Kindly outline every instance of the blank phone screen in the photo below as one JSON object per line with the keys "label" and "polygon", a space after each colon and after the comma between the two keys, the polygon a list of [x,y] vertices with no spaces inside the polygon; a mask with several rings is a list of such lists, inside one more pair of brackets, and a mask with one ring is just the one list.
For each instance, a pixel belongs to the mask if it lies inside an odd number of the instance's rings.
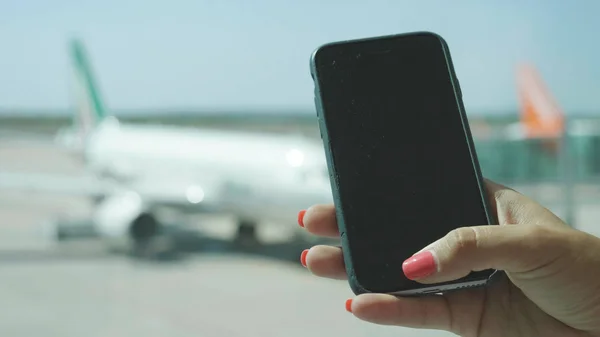
{"label": "blank phone screen", "polygon": [[402,269],[402,262],[424,247],[458,227],[488,224],[488,219],[468,141],[459,106],[460,95],[454,89],[452,76],[442,42],[435,35],[423,34],[329,45],[318,51],[314,60],[319,85],[322,113],[324,120],[336,178],[339,198],[336,206],[341,208],[355,276],[361,286],[371,291],[387,292],[418,288],[424,286],[405,278]]}

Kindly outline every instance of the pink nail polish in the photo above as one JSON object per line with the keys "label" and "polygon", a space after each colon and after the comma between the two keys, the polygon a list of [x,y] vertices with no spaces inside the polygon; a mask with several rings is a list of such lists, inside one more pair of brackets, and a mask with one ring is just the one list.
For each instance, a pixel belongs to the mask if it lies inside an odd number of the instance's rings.
{"label": "pink nail polish", "polygon": [[404,273],[407,278],[413,280],[423,278],[435,273],[437,269],[435,260],[431,251],[425,251],[415,255],[404,261],[402,268]]}

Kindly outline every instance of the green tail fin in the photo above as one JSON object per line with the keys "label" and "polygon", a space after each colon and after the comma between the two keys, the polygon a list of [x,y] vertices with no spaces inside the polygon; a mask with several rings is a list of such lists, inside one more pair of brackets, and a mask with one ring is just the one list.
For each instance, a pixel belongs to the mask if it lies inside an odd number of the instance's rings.
{"label": "green tail fin", "polygon": [[74,125],[84,135],[91,131],[107,115],[99,93],[86,52],[85,48],[82,42],[76,39],[71,42],[71,57],[74,79],[74,90],[76,102],[76,110],[74,116]]}

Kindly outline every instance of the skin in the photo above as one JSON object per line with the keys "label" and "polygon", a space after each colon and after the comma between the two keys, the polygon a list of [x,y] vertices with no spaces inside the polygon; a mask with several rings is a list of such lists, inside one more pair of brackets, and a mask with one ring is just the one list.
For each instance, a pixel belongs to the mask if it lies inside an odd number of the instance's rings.
{"label": "skin", "polygon": [[[422,250],[431,250],[437,263],[437,272],[416,281],[426,284],[454,280],[474,271],[492,268],[504,271],[500,278],[487,287],[457,291],[446,294],[413,298],[404,298],[383,294],[363,294],[353,298],[351,308],[353,315],[360,319],[377,324],[443,330],[467,337],[530,336],[600,336],[600,238],[571,228],[551,212],[534,201],[511,189],[487,180],[486,187],[500,226],[482,226],[458,228]],[[340,247],[320,245],[311,248],[306,257],[307,268],[316,276],[344,280],[346,275]],[[315,205],[306,210],[303,221],[306,230],[315,235],[325,237],[339,237],[333,205]]]}

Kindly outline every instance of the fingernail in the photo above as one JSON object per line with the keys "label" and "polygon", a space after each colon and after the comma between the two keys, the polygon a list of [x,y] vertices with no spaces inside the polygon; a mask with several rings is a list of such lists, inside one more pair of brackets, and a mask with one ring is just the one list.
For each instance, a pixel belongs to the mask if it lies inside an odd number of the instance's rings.
{"label": "fingernail", "polygon": [[298,223],[301,227],[305,227],[303,221],[304,216],[306,212],[306,210],[301,210],[298,214]]}
{"label": "fingernail", "polygon": [[346,311],[350,312],[351,314],[352,312],[352,307],[351,309],[352,303],[352,299],[347,299],[345,303],[345,307]]}
{"label": "fingernail", "polygon": [[412,280],[422,278],[428,276],[432,274],[436,271],[436,263],[433,255],[431,251],[424,251],[413,256],[404,261],[402,267],[404,273],[407,278]]}
{"label": "fingernail", "polygon": [[302,265],[305,267],[307,266],[306,262],[306,258],[309,250],[307,249],[305,250],[303,250],[303,252],[301,254],[300,260]]}

